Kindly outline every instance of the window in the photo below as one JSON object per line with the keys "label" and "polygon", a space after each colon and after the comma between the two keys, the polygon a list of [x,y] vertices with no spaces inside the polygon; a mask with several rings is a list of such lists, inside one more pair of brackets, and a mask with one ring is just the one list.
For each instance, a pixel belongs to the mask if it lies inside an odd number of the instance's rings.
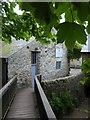
{"label": "window", "polygon": [[56,69],[60,69],[61,67],[61,61],[56,61]]}
{"label": "window", "polygon": [[62,49],[56,48],[56,57],[62,57],[63,56],[63,52]]}

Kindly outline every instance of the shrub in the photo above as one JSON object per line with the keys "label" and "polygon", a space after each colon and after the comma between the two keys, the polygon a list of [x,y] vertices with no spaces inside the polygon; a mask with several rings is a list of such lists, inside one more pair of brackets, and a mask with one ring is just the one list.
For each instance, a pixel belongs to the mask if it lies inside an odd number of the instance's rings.
{"label": "shrub", "polygon": [[57,117],[64,115],[68,113],[69,113],[74,110],[75,106],[75,104],[70,92],[71,91],[65,90],[62,92],[59,93],[61,94],[52,93],[52,96],[50,102],[51,106]]}
{"label": "shrub", "polygon": [[83,78],[80,82],[80,84],[85,85],[86,85],[90,86],[90,58],[86,59],[83,63],[81,67],[84,74],[85,74],[84,79]]}

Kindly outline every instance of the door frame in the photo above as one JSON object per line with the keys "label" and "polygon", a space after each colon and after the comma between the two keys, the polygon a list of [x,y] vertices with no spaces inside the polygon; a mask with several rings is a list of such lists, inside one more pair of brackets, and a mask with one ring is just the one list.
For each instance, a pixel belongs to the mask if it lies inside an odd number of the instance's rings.
{"label": "door frame", "polygon": [[38,56],[37,58],[39,52],[40,54],[40,51],[31,51],[31,72],[32,84],[32,88],[34,91],[34,86],[35,82],[34,84],[34,78],[37,73],[37,67],[39,63],[37,63]]}

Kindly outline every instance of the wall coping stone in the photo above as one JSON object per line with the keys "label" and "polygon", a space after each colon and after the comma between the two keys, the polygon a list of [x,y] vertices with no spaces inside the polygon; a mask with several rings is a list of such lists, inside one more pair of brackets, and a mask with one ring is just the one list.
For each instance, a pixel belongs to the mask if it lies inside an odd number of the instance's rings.
{"label": "wall coping stone", "polygon": [[50,83],[58,81],[64,81],[68,79],[72,79],[81,75],[83,76],[83,73],[81,72],[75,75],[72,75],[64,77],[62,77],[50,80],[42,80],[42,83]]}

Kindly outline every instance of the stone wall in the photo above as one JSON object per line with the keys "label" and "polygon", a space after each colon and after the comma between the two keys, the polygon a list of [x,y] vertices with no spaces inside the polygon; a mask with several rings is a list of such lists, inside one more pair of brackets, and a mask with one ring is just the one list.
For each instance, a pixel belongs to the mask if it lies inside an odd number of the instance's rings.
{"label": "stone wall", "polygon": [[[41,50],[40,59],[40,72],[42,75],[44,80],[51,79],[53,79],[58,78],[62,76],[66,76],[68,73],[69,68],[68,70],[67,57],[67,51],[65,46],[64,45],[63,43],[61,46],[62,48],[60,49],[63,49],[63,53],[64,53],[62,57],[58,57],[57,59],[56,54],[55,52],[57,51],[55,51],[57,47],[61,48],[59,46],[54,43],[51,43],[53,44],[49,44],[47,47],[46,45],[42,46]],[[56,69],[56,61],[61,61],[61,68],[60,69]]]}
{"label": "stone wall", "polygon": [[13,54],[8,57],[8,75],[9,81],[16,73],[18,75],[17,80],[18,78],[18,84],[20,87],[23,83],[23,86],[25,84],[29,84],[30,80],[30,71],[29,73],[30,69],[30,63],[29,50],[25,47],[27,46],[24,47],[17,52]]}
{"label": "stone wall", "polygon": [[[34,39],[32,40],[27,44],[23,46],[23,47],[19,49],[14,53],[8,56],[8,73],[9,81],[16,73],[18,76],[18,84],[21,88],[22,85],[31,85],[31,78],[32,80],[31,73],[32,66],[31,61],[31,55],[32,51],[35,51],[37,54],[37,58],[36,62],[37,66],[37,74],[42,74],[43,81],[44,80],[49,79],[53,79],[58,78],[62,76],[66,76],[68,73],[69,68],[68,70],[67,57],[67,50],[64,44],[61,45],[63,52],[63,56],[58,58],[57,59],[56,54],[55,52],[57,47],[59,47],[59,45],[56,46],[56,43],[52,43],[48,45],[43,45],[39,42],[36,42]],[[60,69],[56,69],[56,61],[61,61],[61,67]]]}
{"label": "stone wall", "polygon": [[71,59],[70,62],[70,67],[73,68],[80,68],[80,67],[82,64],[82,56],[81,58],[77,60],[78,59]]}
{"label": "stone wall", "polygon": [[42,85],[47,97],[48,97],[49,100],[50,97],[52,92],[58,93],[66,89],[71,91],[71,92],[77,103],[79,103],[84,97],[83,85],[82,87],[79,82],[83,77],[83,75],[81,72],[80,74],[76,74],[78,75],[64,77],[52,80],[48,80],[42,81]]}
{"label": "stone wall", "polygon": [[[16,52],[12,54],[9,56],[8,57],[8,75],[9,81],[15,74],[19,75],[17,76],[18,82],[18,86],[20,87],[28,85],[31,85],[31,50],[33,51],[35,49],[35,45],[36,47],[40,45],[39,44],[37,41],[37,45],[35,41],[34,43],[34,40],[32,41],[20,49]],[[29,46],[29,50],[28,48],[27,46]]]}

